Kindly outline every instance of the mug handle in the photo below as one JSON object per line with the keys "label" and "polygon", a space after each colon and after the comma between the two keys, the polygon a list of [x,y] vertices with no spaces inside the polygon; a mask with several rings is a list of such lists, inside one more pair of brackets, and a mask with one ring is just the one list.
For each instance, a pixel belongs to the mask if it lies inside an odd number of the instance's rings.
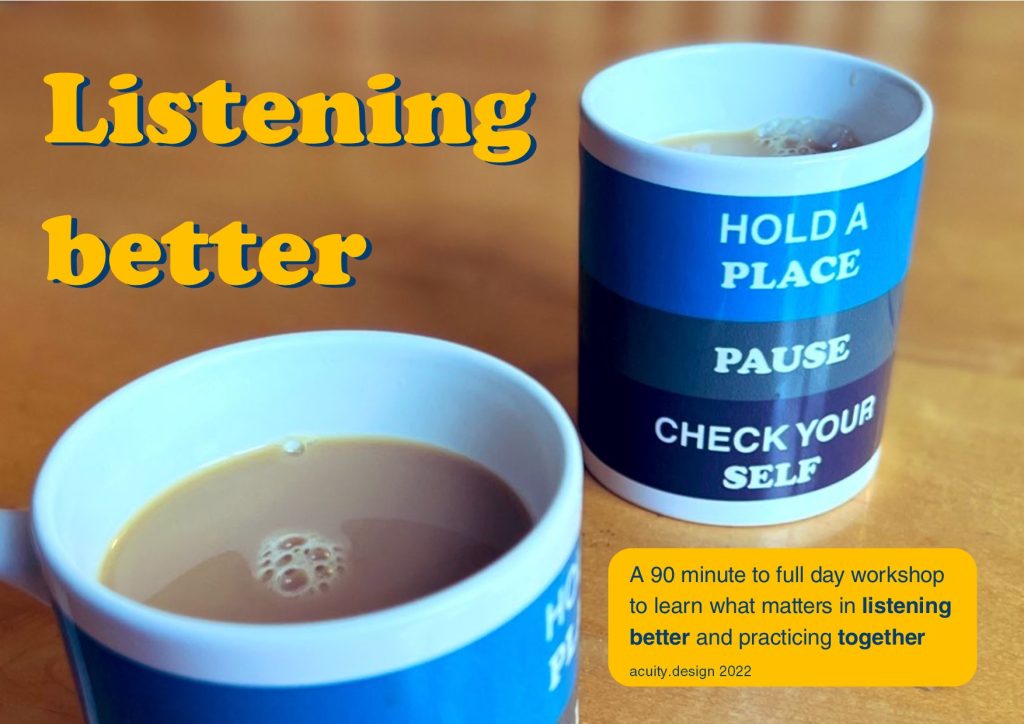
{"label": "mug handle", "polygon": [[45,603],[49,603],[50,597],[33,547],[30,526],[30,513],[25,510],[12,510],[0,509],[0,581],[9,583],[23,590]]}

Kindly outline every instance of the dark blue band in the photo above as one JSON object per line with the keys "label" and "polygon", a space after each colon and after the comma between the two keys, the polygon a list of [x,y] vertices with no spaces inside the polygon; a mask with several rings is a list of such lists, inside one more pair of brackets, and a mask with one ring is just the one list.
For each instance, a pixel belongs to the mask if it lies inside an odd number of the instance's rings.
{"label": "dark blue band", "polygon": [[[583,348],[580,353],[579,422],[583,441],[600,460],[629,479],[670,493],[713,500],[757,500],[798,495],[839,482],[865,465],[876,451],[881,435],[891,359],[869,374],[847,385],[814,395],[776,400],[747,402],[690,397],[659,390],[626,377]],[[807,427],[817,419],[804,445],[797,424]],[[770,469],[752,466],[781,466]]]}

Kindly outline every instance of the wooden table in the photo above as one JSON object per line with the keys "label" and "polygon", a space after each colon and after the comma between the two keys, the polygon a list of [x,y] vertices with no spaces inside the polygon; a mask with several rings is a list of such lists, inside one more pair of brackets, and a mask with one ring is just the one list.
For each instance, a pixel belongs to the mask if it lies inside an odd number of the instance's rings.
{"label": "wooden table", "polygon": [[[587,723],[707,721],[1007,721],[1021,717],[1023,507],[1021,445],[1024,434],[1024,293],[1021,258],[1024,91],[1024,7],[1019,5],[843,4],[707,4],[326,5],[0,6],[0,159],[0,236],[4,257],[0,269],[0,506],[24,506],[43,456],[60,432],[99,398],[147,370],[196,351],[249,337],[314,328],[386,328],[444,337],[487,350],[530,371],[575,410],[577,94],[587,77],[617,58],[673,44],[724,39],[764,39],[831,46],[892,63],[921,80],[934,95],[937,114],[879,474],[867,491],[831,514],[788,526],[742,530],[686,525],[633,508],[589,480],[586,485],[581,663],[582,718]],[[975,680],[959,689],[626,689],[613,682],[606,669],[606,567],[611,554],[626,546],[958,546],[974,554],[980,573],[979,664]],[[43,75],[57,70],[80,71],[94,79],[86,111],[102,109],[105,81],[127,70],[143,76],[146,90],[195,90],[223,77],[244,91],[279,90],[294,97],[316,91],[359,90],[370,74],[398,73],[407,92],[454,90],[469,96],[531,88],[539,95],[530,125],[539,149],[529,162],[506,168],[482,164],[465,148],[267,148],[248,143],[224,150],[199,141],[186,148],[52,148],[43,143],[51,112]],[[365,232],[376,247],[354,289],[210,286],[193,291],[167,283],[142,291],[109,280],[86,291],[46,283],[45,219],[66,212],[78,215],[82,227],[111,239],[133,230],[160,234],[188,218],[211,230],[238,219],[260,233]],[[81,721],[52,616],[26,596],[4,587],[0,594],[0,721],[23,724]]]}

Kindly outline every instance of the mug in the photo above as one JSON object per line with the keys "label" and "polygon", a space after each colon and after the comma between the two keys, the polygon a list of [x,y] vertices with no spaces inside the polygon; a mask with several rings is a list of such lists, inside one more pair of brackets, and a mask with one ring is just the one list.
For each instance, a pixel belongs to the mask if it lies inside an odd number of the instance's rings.
{"label": "mug", "polygon": [[[530,376],[490,356],[449,342],[403,334],[363,331],[296,333],[244,342],[202,353],[152,372],[111,395],[82,416],[57,442],[39,474],[30,512],[3,511],[0,520],[0,577],[53,603],[89,724],[272,724],[309,722],[397,724],[471,722],[570,722],[577,717],[576,693],[582,461],[574,426],[555,398]],[[535,525],[521,542],[483,570],[441,591],[398,606],[338,620],[280,624],[241,624],[191,618],[145,606],[101,585],[98,572],[111,540],[138,511],[197,468],[289,436],[388,436],[440,447],[482,463],[515,489],[534,517]],[[181,535],[189,535],[189,521],[181,521]]]}
{"label": "mug", "polygon": [[[782,523],[819,514],[851,498],[866,485],[876,469],[905,274],[908,268],[920,185],[932,119],[932,105],[925,91],[911,79],[871,61],[823,49],[769,44],[718,44],[670,49],[629,59],[603,70],[586,85],[581,98],[579,421],[586,465],[601,483],[627,500],[663,514],[701,523],[743,525]],[[837,121],[851,127],[863,145],[830,153],[773,157],[711,155],[668,147],[658,142],[681,134],[752,129],[769,120],[806,117]]]}

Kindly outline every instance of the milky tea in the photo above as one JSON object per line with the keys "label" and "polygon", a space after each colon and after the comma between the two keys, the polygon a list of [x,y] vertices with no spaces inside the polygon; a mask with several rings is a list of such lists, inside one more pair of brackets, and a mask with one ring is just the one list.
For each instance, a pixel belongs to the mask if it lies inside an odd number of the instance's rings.
{"label": "milky tea", "polygon": [[679,135],[662,140],[662,145],[680,149],[716,155],[748,156],[784,156],[817,154],[857,147],[862,144],[850,128],[837,122],[813,118],[777,119],[748,130],[735,132],[708,132]]}
{"label": "milky tea", "polygon": [[240,622],[301,622],[345,617],[404,603],[456,583],[490,564],[524,537],[532,525],[531,516],[513,490],[495,474],[471,460],[435,448],[396,440],[364,438],[292,439],[234,457],[196,472],[144,509],[115,537],[101,569],[101,581],[113,590],[156,608],[199,618]]}

